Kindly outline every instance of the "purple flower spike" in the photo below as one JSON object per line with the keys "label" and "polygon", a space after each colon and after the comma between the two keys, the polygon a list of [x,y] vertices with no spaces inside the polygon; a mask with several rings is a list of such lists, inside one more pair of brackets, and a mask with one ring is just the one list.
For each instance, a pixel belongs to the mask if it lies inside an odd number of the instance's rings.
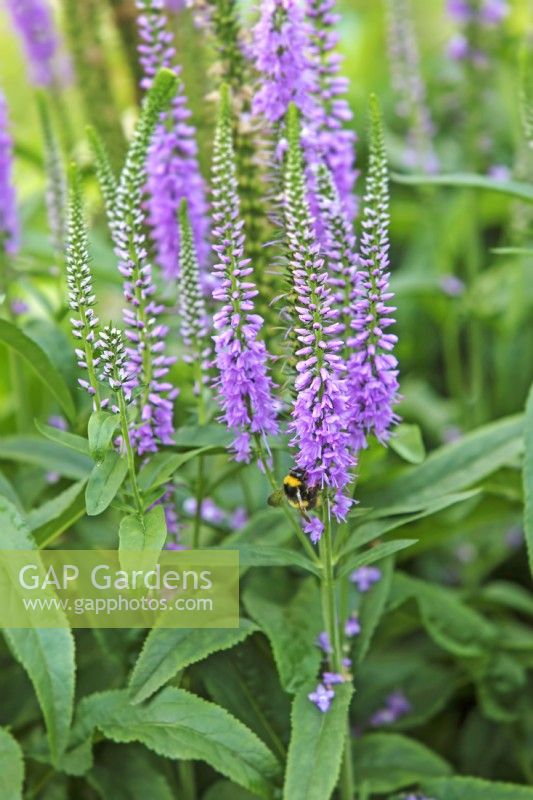
{"label": "purple flower spike", "polygon": [[13,183],[13,149],[12,140],[8,128],[7,104],[2,93],[0,91],[0,250],[12,255],[18,251],[19,226],[16,205],[16,198]]}
{"label": "purple flower spike", "polygon": [[381,580],[381,572],[379,568],[371,566],[362,566],[350,574],[350,581],[356,585],[359,592],[364,593],[370,590],[373,585]]}
{"label": "purple flower spike", "polygon": [[[198,164],[194,127],[189,122],[191,114],[186,105],[186,100],[181,83],[169,111],[162,114],[160,123],[154,135],[146,164],[147,181],[145,189],[148,195],[147,215],[156,249],[158,264],[167,278],[177,277],[179,270],[180,235],[177,219],[179,206],[182,198],[186,199],[197,252],[201,264],[205,264],[208,251],[205,188]],[[168,30],[163,0],[137,0],[139,37],[141,41],[139,48],[140,60],[144,73],[141,85],[144,90],[149,89],[158,70],[163,67],[170,68],[178,75],[180,70],[174,65],[175,51],[172,42],[172,35]]]}
{"label": "purple flower spike", "polygon": [[24,48],[32,80],[36,86],[50,86],[54,83],[55,79],[60,77],[57,61],[59,45],[59,37],[55,26],[51,7],[46,0],[7,0],[7,5],[15,27],[18,32]]}
{"label": "purple flower spike", "polygon": [[[289,272],[294,298],[294,329],[297,347],[295,354],[297,360],[294,386],[296,394],[289,430],[293,435],[291,445],[297,449],[296,464],[306,472],[310,486],[331,487],[340,495],[350,480],[350,470],[355,462],[349,451],[349,438],[345,428],[347,415],[347,402],[343,363],[339,353],[343,343],[337,338],[341,328],[338,322],[327,271],[315,236],[312,217],[309,209],[300,143],[300,133],[297,109],[291,105],[287,119],[289,148],[286,160],[283,201],[286,233],[289,257]],[[350,503],[346,501],[334,503],[333,512],[343,519]]]}
{"label": "purple flower spike", "polygon": [[319,710],[324,713],[328,711],[335,694],[334,690],[326,688],[324,685],[319,683],[314,692],[308,694],[309,700],[316,705]]}
{"label": "purple flower spike", "polygon": [[340,19],[339,15],[334,12],[336,0],[305,0],[306,14],[311,26],[310,50],[317,74],[317,101],[314,120],[318,137],[317,145],[321,157],[332,174],[342,205],[343,210],[348,219],[353,219],[358,208],[354,192],[355,182],[358,174],[354,167],[356,134],[351,128],[345,129],[345,125],[351,122],[353,115],[344,95],[348,87],[348,80],[338,74],[342,58],[336,51],[340,36],[335,29]]}
{"label": "purple flower spike", "polygon": [[263,116],[272,124],[280,122],[286,114],[291,102],[295,104],[306,120],[311,120],[317,111],[315,98],[318,88],[316,71],[310,58],[309,47],[310,28],[306,21],[301,7],[293,0],[264,0],[261,4],[261,15],[254,31],[254,49],[256,70],[261,77],[260,87],[253,99],[252,109],[254,114]]}
{"label": "purple flower spike", "polygon": [[389,289],[389,247],[388,228],[389,224],[388,173],[383,135],[379,110],[375,99],[372,108],[372,130],[369,167],[365,194],[360,249],[358,285],[359,300],[356,304],[356,319],[351,323],[357,334],[350,343],[355,351],[348,361],[348,386],[350,398],[350,408],[352,444],[356,451],[365,445],[366,436],[372,432],[380,442],[385,443],[389,437],[391,427],[398,419],[393,407],[398,400],[397,360],[392,352],[397,340],[394,334],[387,332],[394,321],[391,315],[396,309],[389,304],[393,296]]}
{"label": "purple flower spike", "polygon": [[244,254],[243,222],[240,218],[240,209],[232,134],[232,121],[228,88],[222,87],[221,108],[215,136],[212,183],[213,187],[213,249],[218,259],[215,269],[218,282],[213,292],[213,299],[221,305],[214,317],[216,364],[218,371],[216,386],[223,411],[222,419],[236,434],[233,447],[237,461],[249,461],[251,457],[251,434],[268,435],[277,433],[278,429],[276,418],[277,404],[272,395],[273,384],[268,374],[268,355],[264,342],[258,338],[264,320],[255,312],[253,298],[258,294],[254,284],[250,279],[252,269]]}

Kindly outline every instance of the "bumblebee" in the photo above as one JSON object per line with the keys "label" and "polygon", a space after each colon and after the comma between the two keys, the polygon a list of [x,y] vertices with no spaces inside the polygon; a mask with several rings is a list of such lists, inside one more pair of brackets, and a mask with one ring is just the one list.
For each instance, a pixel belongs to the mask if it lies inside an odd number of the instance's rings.
{"label": "bumblebee", "polygon": [[293,468],[285,477],[283,481],[283,491],[287,500],[291,506],[299,509],[302,515],[306,516],[305,512],[311,510],[317,506],[319,490],[318,486],[309,486],[306,473],[303,469],[297,468]]}

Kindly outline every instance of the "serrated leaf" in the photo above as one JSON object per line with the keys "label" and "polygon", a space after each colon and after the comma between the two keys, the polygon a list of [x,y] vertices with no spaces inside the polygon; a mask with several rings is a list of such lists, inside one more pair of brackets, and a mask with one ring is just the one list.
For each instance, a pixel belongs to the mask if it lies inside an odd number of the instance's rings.
{"label": "serrated leaf", "polygon": [[211,446],[197,448],[183,453],[158,453],[151,457],[147,464],[141,468],[138,477],[139,486],[142,491],[147,491],[158,487],[168,482],[179,468],[189,461],[199,456],[214,451]]}
{"label": "serrated leaf", "polygon": [[243,593],[243,602],[249,614],[259,625],[270,641],[283,688],[287,691],[293,693],[316,676],[321,658],[320,651],[314,644],[322,628],[320,599],[319,592],[314,579],[303,580],[293,596],[284,596],[284,588],[280,581],[275,582],[277,589],[273,597],[271,578],[263,573],[252,575]]}
{"label": "serrated leaf", "polygon": [[51,441],[85,455],[90,455],[88,441],[83,437],[40,422],[39,420],[35,419],[34,422],[36,429],[46,438]]}
{"label": "serrated leaf", "polygon": [[377,545],[363,552],[357,553],[353,553],[341,561],[336,576],[340,579],[357,568],[371,564],[393,554],[416,544],[418,540],[414,539],[408,539],[404,540],[395,540]]}
{"label": "serrated leaf", "polygon": [[127,743],[137,741],[160,755],[170,759],[199,760],[205,761],[216,770],[240,785],[268,800],[273,797],[273,782],[279,777],[280,767],[271,752],[250,730],[220,707],[181,689],[167,687],[148,703],[141,705],[131,705],[127,691],[117,690],[94,695],[84,699],[80,705],[77,735],[87,737],[95,727],[113,741]]}
{"label": "serrated leaf", "polygon": [[349,683],[335,686],[335,696],[327,713],[321,712],[308,698],[308,694],[314,690],[317,682],[315,681],[302,687],[294,699],[291,717],[291,739],[288,754],[283,796],[284,800],[329,800],[334,790],[339,775],[346,737],[348,733],[348,711],[353,689]]}
{"label": "serrated leaf", "polygon": [[31,368],[37,377],[56,400],[71,421],[75,416],[75,407],[68,388],[61,374],[54,366],[45,352],[34,340],[27,336],[13,324],[4,319],[0,319],[0,340],[18,354]]}
{"label": "serrated leaf", "polygon": [[406,461],[413,464],[419,464],[423,462],[426,454],[421,432],[418,425],[402,423],[394,430],[389,443],[391,448]]}
{"label": "serrated leaf", "polygon": [[358,615],[361,627],[361,631],[355,639],[353,649],[355,662],[359,664],[364,660],[369,648],[374,634],[384,611],[391,587],[394,564],[394,559],[390,556],[380,563],[381,579],[373,586],[372,591],[363,594],[358,610]]}
{"label": "serrated leaf", "polygon": [[368,491],[361,487],[359,497],[362,505],[378,508],[382,508],[420,503],[420,508],[435,500],[438,496],[458,492],[470,487],[515,458],[523,451],[523,441],[524,419],[523,414],[496,421],[467,434],[456,442],[444,446],[433,452],[422,465],[408,469],[379,490]]}
{"label": "serrated leaf", "polygon": [[130,697],[134,704],[144,701],[185,667],[204,659],[212,653],[232,647],[242,641],[256,629],[254,624],[245,619],[240,619],[240,629],[154,629],[149,633],[132,673],[129,684]]}
{"label": "serrated leaf", "polygon": [[17,741],[4,729],[0,727],[0,771],[3,800],[22,800],[22,793],[24,777],[24,765],[22,751]]}
{"label": "serrated leaf", "polygon": [[285,548],[266,545],[257,545],[235,543],[228,545],[228,549],[239,550],[239,562],[241,567],[297,566],[318,576],[321,572],[319,565],[314,563],[311,559],[299,552]]}
{"label": "serrated leaf", "polygon": [[431,638],[441,647],[457,656],[464,658],[478,657],[490,651],[494,645],[497,633],[496,628],[480,614],[460,601],[451,590],[397,572],[393,580],[391,598],[394,605],[413,597],[418,604],[423,624]]}
{"label": "serrated leaf", "polygon": [[85,505],[84,490],[86,481],[80,481],[64,490],[53,498],[37,508],[31,510],[28,516],[28,523],[37,546],[43,548],[81,517],[85,512]]}
{"label": "serrated leaf", "polygon": [[94,466],[89,477],[85,493],[86,507],[88,516],[95,516],[103,512],[112,503],[125,478],[128,470],[127,461],[114,451],[110,449],[102,462]]}
{"label": "serrated leaf", "polygon": [[135,515],[126,516],[121,522],[119,533],[119,549],[123,551],[134,550],[132,551],[152,550],[159,553],[164,545],[167,533],[164,510],[163,505],[156,505],[141,519]]}
{"label": "serrated leaf", "polygon": [[21,502],[11,483],[0,470],[0,495],[4,496],[11,503],[12,503],[22,514],[24,510],[22,506]]}
{"label": "serrated leaf", "polygon": [[[62,620],[66,627],[43,629],[36,628],[20,629],[4,629],[3,633],[11,652],[27,673],[33,685],[45,720],[52,759],[56,764],[66,745],[72,717],[74,693],[75,669],[74,642],[71,631],[66,626],[66,620]],[[15,508],[5,498],[0,498],[0,549],[34,549],[35,546],[26,523]]]}
{"label": "serrated leaf", "polygon": [[365,785],[369,793],[386,793],[396,791],[429,778],[445,776],[452,771],[446,761],[419,742],[397,733],[370,733],[356,740],[353,745],[354,775],[358,785]]}
{"label": "serrated leaf", "polygon": [[59,444],[41,439],[37,437],[13,435],[0,438],[0,459],[37,466],[48,472],[55,472],[61,476],[74,480],[79,480],[87,478],[93,466],[92,460],[87,456]]}
{"label": "serrated leaf", "polygon": [[424,781],[422,785],[425,794],[433,796],[439,800],[533,800],[533,788],[509,783],[487,781],[478,778],[464,777],[450,777],[448,778],[438,778]]}
{"label": "serrated leaf", "polygon": [[111,443],[114,433],[119,423],[119,416],[103,411],[96,411],[91,414],[88,424],[88,439],[90,454],[97,464],[103,461]]}

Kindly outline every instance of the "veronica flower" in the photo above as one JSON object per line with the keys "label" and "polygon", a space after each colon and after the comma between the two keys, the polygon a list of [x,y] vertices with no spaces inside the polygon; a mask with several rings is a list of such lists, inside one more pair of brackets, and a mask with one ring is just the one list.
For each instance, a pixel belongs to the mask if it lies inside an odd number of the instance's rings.
{"label": "veronica flower", "polygon": [[[333,510],[338,518],[344,518],[350,505],[347,499],[342,500],[342,491],[350,479],[350,469],[355,463],[349,451],[349,438],[346,430],[347,400],[343,362],[339,354],[343,344],[337,337],[341,330],[333,304],[334,299],[329,282],[329,275],[317,242],[308,203],[300,140],[300,130],[297,108],[291,105],[287,123],[289,146],[285,165],[283,200],[285,225],[289,259],[289,271],[294,299],[294,332],[297,343],[296,358],[295,400],[289,429],[293,435],[291,444],[296,450],[295,462],[305,471],[309,485],[335,489],[336,503]],[[317,532],[314,526],[310,532],[316,537]]]}
{"label": "veronica flower", "polygon": [[388,44],[390,67],[393,88],[397,96],[397,113],[406,120],[408,128],[408,145],[405,156],[406,164],[432,174],[438,170],[438,161],[434,152],[432,142],[434,127],[427,102],[426,87],[422,76],[419,53],[410,0],[387,0]]}
{"label": "veronica flower", "polygon": [[[198,163],[194,129],[189,122],[191,114],[187,107],[182,83],[172,101],[170,110],[162,114],[150,148],[146,166],[147,178],[146,182],[148,219],[156,249],[158,263],[166,278],[177,276],[179,268],[179,251],[180,243],[177,219],[180,200],[186,197],[199,259],[203,263],[207,255],[206,235],[207,231],[205,189]],[[141,83],[142,89],[149,89],[158,70],[163,67],[171,68],[177,76],[181,70],[173,64],[175,53],[171,34],[168,30],[163,0],[135,0],[139,10],[138,23],[140,41],[139,50],[144,76]]]}
{"label": "veronica flower", "polygon": [[[200,282],[200,269],[195,247],[192,228],[188,217],[186,201],[182,199],[179,215],[180,235],[181,244],[180,251],[180,266],[179,289],[181,333],[183,341],[189,352],[185,359],[198,367],[197,378],[203,384],[207,379],[206,374],[209,364],[210,349],[207,339],[209,321]],[[201,385],[196,385],[195,390],[200,393]]]}
{"label": "veronica flower", "polygon": [[345,624],[344,630],[346,637],[351,638],[357,635],[361,632],[361,627],[359,619],[357,615],[353,615],[349,617]]}
{"label": "veronica flower", "polygon": [[212,173],[213,249],[219,261],[214,267],[218,282],[213,292],[213,299],[222,305],[214,316],[216,365],[218,370],[216,385],[223,411],[222,420],[237,434],[233,446],[238,461],[249,461],[251,454],[251,434],[267,435],[277,433],[276,411],[277,407],[272,395],[272,382],[268,374],[268,355],[264,342],[258,338],[264,320],[255,312],[253,298],[258,294],[254,284],[249,278],[253,271],[244,255],[244,240],[232,139],[232,122],[228,87],[222,87],[220,112],[215,135]]}
{"label": "veronica flower", "polygon": [[355,216],[357,206],[354,190],[357,173],[354,167],[356,136],[354,130],[344,128],[346,123],[350,123],[353,117],[351,110],[344,96],[348,87],[348,79],[339,75],[341,58],[336,49],[340,38],[335,29],[341,17],[334,12],[336,0],[305,0],[306,15],[311,25],[310,49],[317,74],[317,100],[315,124],[317,128],[319,153],[331,172],[345,213],[350,220]]}
{"label": "veronica flower", "polygon": [[7,105],[4,96],[0,90],[0,250],[12,255],[17,252],[19,241],[19,224],[16,206],[16,197],[13,182],[13,146],[8,127]]}
{"label": "veronica flower", "polygon": [[93,288],[87,230],[84,215],[77,171],[73,168],[71,172],[71,180],[67,232],[66,257],[66,278],[68,290],[68,303],[73,315],[70,320],[72,327],[72,335],[80,343],[75,351],[80,368],[87,372],[87,378],[78,379],[78,382],[94,399],[96,409],[100,408],[99,391],[95,370],[99,363],[99,358],[96,353],[99,321],[94,311],[96,300]]}
{"label": "veronica flower", "polygon": [[39,86],[51,86],[56,78],[57,59],[59,47],[59,36],[53,20],[52,10],[47,0],[7,0],[7,5],[15,27],[18,32],[24,48],[31,76],[34,83]]}
{"label": "veronica flower", "polygon": [[128,364],[128,391],[137,393],[140,410],[140,422],[130,434],[132,443],[140,454],[157,451],[159,444],[172,444],[173,422],[173,402],[179,391],[165,378],[175,358],[165,354],[168,327],[157,320],[165,308],[153,298],[156,291],[152,276],[152,269],[148,256],[144,232],[143,189],[146,180],[145,167],[145,154],[164,101],[170,98],[175,87],[175,77],[162,71],[146,99],[141,119],[128,155],[116,193],[111,221],[111,230],[119,263],[118,268],[124,279],[124,295],[127,305],[123,313],[126,329]]}
{"label": "veronica flower", "polygon": [[398,418],[393,408],[398,399],[397,361],[392,351],[398,338],[387,330],[395,322],[391,315],[395,309],[389,304],[393,296],[389,288],[389,206],[387,162],[379,109],[374,99],[371,109],[371,137],[369,163],[365,194],[359,257],[358,293],[360,298],[356,305],[356,317],[352,323],[356,333],[353,344],[355,350],[348,361],[348,378],[350,429],[353,447],[357,450],[364,446],[367,434],[373,433],[382,444],[388,440],[391,426]]}
{"label": "veronica flower", "polygon": [[127,364],[128,360],[123,333],[118,329],[112,326],[105,326],[100,333],[98,341],[98,346],[100,353],[100,379],[116,394],[121,392],[128,402],[132,396],[128,387],[129,379]]}
{"label": "veronica flower", "polygon": [[364,593],[368,592],[372,587],[376,583],[381,579],[382,574],[379,568],[371,566],[362,566],[351,573],[350,577],[350,581],[355,584],[359,592]]}
{"label": "veronica flower", "polygon": [[322,684],[319,683],[314,692],[308,694],[309,700],[315,704],[320,711],[324,713],[328,711],[335,696],[335,692],[331,688],[327,688]]}
{"label": "veronica flower", "polygon": [[254,114],[263,116],[273,125],[283,120],[291,103],[295,104],[306,120],[310,120],[317,111],[315,98],[318,88],[316,72],[309,56],[310,27],[306,22],[303,10],[300,5],[292,0],[262,0],[260,18],[254,29],[253,52],[255,56],[255,65],[260,78],[260,85],[253,99],[252,109]]}

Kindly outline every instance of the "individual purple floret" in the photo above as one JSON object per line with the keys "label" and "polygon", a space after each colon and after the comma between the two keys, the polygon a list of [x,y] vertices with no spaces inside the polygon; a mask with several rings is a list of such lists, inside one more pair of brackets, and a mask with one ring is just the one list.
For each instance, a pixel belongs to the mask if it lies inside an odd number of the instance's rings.
{"label": "individual purple floret", "polygon": [[346,621],[344,630],[345,634],[349,639],[357,635],[361,632],[361,627],[359,619],[356,615],[353,615]]}
{"label": "individual purple floret", "polygon": [[450,297],[458,297],[464,294],[466,288],[464,282],[456,276],[452,275],[443,275],[440,280],[440,286],[443,292]]}
{"label": "individual purple floret", "polygon": [[351,127],[344,127],[352,122],[353,114],[344,96],[348,87],[348,79],[339,75],[339,69],[342,58],[336,51],[340,37],[336,30],[340,16],[334,12],[336,0],[306,0],[305,6],[306,14],[311,26],[310,51],[317,75],[317,99],[314,123],[317,129],[318,147],[321,157],[332,174],[342,205],[343,210],[349,220],[353,219],[357,210],[357,204],[354,189],[357,173],[355,169],[355,149],[356,135]]}
{"label": "individual purple floret", "polygon": [[364,593],[369,591],[373,585],[381,580],[381,572],[379,568],[371,566],[362,566],[351,573],[350,577],[350,581],[355,584],[359,592]]}
{"label": "individual purple floret", "polygon": [[322,676],[324,684],[329,688],[330,686],[344,683],[347,680],[345,676],[339,673],[325,671]]}
{"label": "individual purple floret", "polygon": [[323,684],[319,683],[316,688],[315,691],[308,694],[309,700],[316,705],[321,712],[327,712],[335,695],[334,690],[325,687]]}
{"label": "individual purple floret", "polygon": [[51,6],[47,0],[7,0],[7,5],[15,27],[23,44],[32,81],[38,86],[51,86],[57,78],[61,78],[66,69],[59,70],[57,61],[60,42],[59,36],[54,21]]}
{"label": "individual purple floret", "polygon": [[16,204],[16,197],[13,182],[13,146],[8,127],[7,105],[4,96],[0,90],[0,250],[12,255],[17,252],[19,240],[19,225]]}
{"label": "individual purple floret", "polygon": [[324,524],[318,517],[314,516],[303,522],[303,528],[305,532],[309,537],[312,543],[316,545],[320,539],[324,529]]}
{"label": "individual purple floret", "polygon": [[393,296],[389,288],[389,220],[388,171],[379,110],[375,98],[372,105],[372,126],[369,165],[364,201],[357,290],[360,298],[356,305],[356,317],[352,324],[356,334],[350,343],[355,351],[348,361],[348,377],[350,428],[353,446],[356,451],[364,446],[367,435],[373,433],[381,443],[388,441],[391,427],[398,419],[393,407],[398,400],[398,380],[397,361],[392,351],[398,338],[388,330],[394,321],[391,315],[396,309],[389,304]]}
{"label": "individual purple floret", "polygon": [[379,727],[383,725],[388,725],[392,724],[400,719],[404,716],[412,711],[412,705],[402,691],[398,690],[388,695],[385,701],[384,706],[376,711],[370,718],[369,722],[372,727]]}
{"label": "individual purple floret", "polygon": [[317,636],[316,644],[325,654],[329,654],[333,652],[333,650],[330,641],[329,635],[327,631],[323,631]]}
{"label": "individual purple floret", "polygon": [[[186,199],[197,252],[200,262],[204,266],[208,252],[205,186],[199,169],[194,127],[189,122],[191,114],[187,107],[182,83],[181,83],[168,112],[162,114],[160,123],[153,137],[146,165],[147,215],[157,253],[157,261],[166,278],[175,278],[179,272],[179,257],[180,239],[178,221],[178,210],[182,198]],[[174,65],[175,51],[172,42],[172,35],[168,30],[163,0],[135,0],[139,11],[138,24],[140,41],[139,52],[144,75],[141,85],[144,90],[149,89],[158,70],[163,67],[170,68],[178,75],[181,69]]]}
{"label": "individual purple floret", "polygon": [[253,298],[258,294],[254,284],[250,279],[252,269],[244,255],[243,221],[240,217],[240,204],[233,146],[231,109],[228,88],[223,86],[220,113],[215,136],[212,178],[213,232],[213,249],[218,259],[215,269],[218,283],[213,291],[213,298],[220,306],[213,319],[216,333],[214,337],[218,375],[215,385],[223,412],[222,419],[236,434],[233,447],[237,461],[249,461],[251,457],[251,439],[253,434],[264,436],[277,433],[278,427],[276,419],[277,405],[272,393],[273,385],[268,373],[269,356],[264,343],[258,336],[264,320],[255,312]]}

